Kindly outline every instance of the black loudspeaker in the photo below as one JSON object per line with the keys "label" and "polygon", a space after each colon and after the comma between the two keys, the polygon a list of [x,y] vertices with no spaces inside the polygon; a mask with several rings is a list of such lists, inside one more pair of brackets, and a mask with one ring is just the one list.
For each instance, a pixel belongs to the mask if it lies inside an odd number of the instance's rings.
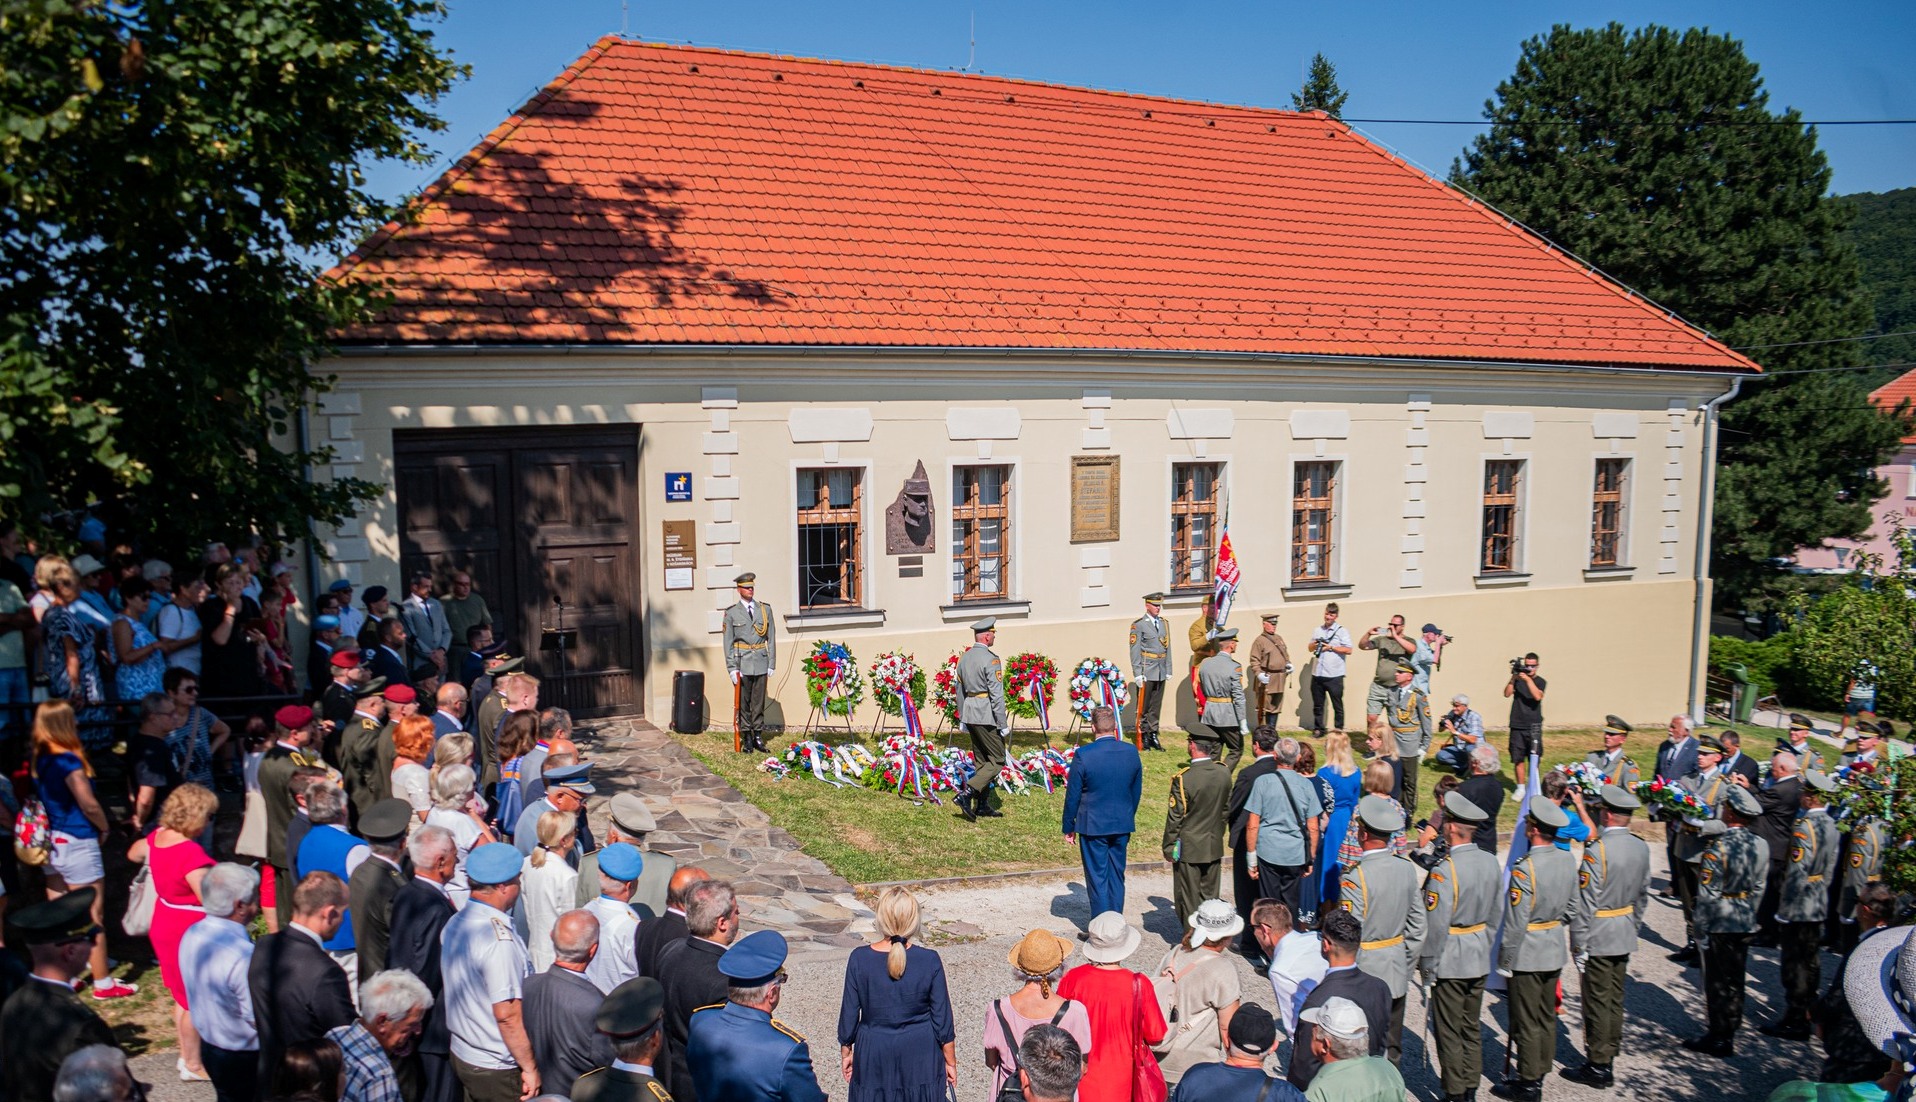
{"label": "black loudspeaker", "polygon": [[700,733],[705,729],[704,714],[704,671],[680,670],[674,672],[673,683],[672,722],[673,729],[680,733]]}

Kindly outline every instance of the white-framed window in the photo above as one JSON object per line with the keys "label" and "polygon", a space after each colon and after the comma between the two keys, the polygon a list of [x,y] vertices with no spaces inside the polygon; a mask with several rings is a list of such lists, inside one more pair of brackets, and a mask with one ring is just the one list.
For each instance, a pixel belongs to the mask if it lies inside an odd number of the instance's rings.
{"label": "white-framed window", "polygon": [[1220,538],[1224,463],[1212,461],[1178,462],[1172,465],[1170,581],[1170,590],[1209,590],[1213,582],[1213,572]]}
{"label": "white-framed window", "polygon": [[1340,580],[1336,576],[1341,525],[1339,503],[1343,465],[1340,460],[1320,458],[1294,461],[1292,476],[1292,545],[1290,585],[1333,584]]}
{"label": "white-framed window", "polygon": [[1511,458],[1485,459],[1483,470],[1479,574],[1484,575],[1522,573],[1523,498],[1527,476],[1526,460]]}
{"label": "white-framed window", "polygon": [[1592,522],[1589,566],[1594,569],[1623,567],[1628,565],[1629,545],[1628,537],[1631,460],[1627,457],[1598,457],[1595,462],[1592,498]]}
{"label": "white-framed window", "polygon": [[797,471],[796,515],[798,602],[802,610],[861,607],[864,597],[863,469],[855,467],[804,468]]}
{"label": "white-framed window", "polygon": [[1002,599],[1009,596],[1012,513],[1013,469],[1010,464],[965,464],[952,467],[951,591],[953,600]]}

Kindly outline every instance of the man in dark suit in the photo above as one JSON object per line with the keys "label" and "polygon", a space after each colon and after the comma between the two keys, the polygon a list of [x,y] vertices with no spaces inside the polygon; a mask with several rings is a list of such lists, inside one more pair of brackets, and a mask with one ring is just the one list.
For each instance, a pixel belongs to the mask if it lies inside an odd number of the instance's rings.
{"label": "man in dark suit", "polygon": [[415,875],[392,898],[386,967],[403,968],[417,976],[434,996],[434,1005],[429,1012],[413,1058],[399,1069],[402,1081],[416,1083],[419,1089],[406,1095],[421,1102],[460,1102],[464,1093],[452,1066],[441,960],[441,934],[456,912],[445,887],[458,869],[457,845],[452,835],[442,827],[428,826],[416,830],[406,844]]}
{"label": "man in dark suit", "polygon": [[1090,903],[1089,918],[1108,911],[1124,912],[1126,853],[1142,791],[1142,764],[1138,749],[1121,738],[1114,710],[1100,705],[1092,711],[1093,740],[1074,754],[1069,771],[1061,825],[1067,841],[1079,844]]}
{"label": "man in dark suit", "polygon": [[[1667,728],[1668,734],[1659,747],[1654,768],[1654,779],[1662,780],[1665,785],[1672,785],[1698,772],[1698,741],[1691,729],[1691,721],[1687,715],[1679,714],[1672,717]],[[1666,856],[1670,870],[1679,870],[1682,866],[1677,853],[1678,823],[1675,818],[1657,809],[1652,809],[1652,819],[1665,822]],[[1673,875],[1670,894],[1676,891]]]}
{"label": "man in dark suit", "polygon": [[1202,901],[1219,897],[1219,881],[1224,847],[1231,782],[1230,772],[1214,758],[1218,745],[1208,730],[1187,732],[1191,762],[1173,775],[1161,848],[1166,860],[1173,862],[1174,904],[1180,927],[1186,926]]}
{"label": "man in dark suit", "polygon": [[1259,897],[1256,883],[1249,875],[1252,859],[1245,849],[1246,807],[1252,787],[1257,779],[1276,771],[1274,750],[1278,736],[1273,726],[1260,726],[1254,731],[1252,739],[1252,763],[1235,774],[1228,805],[1228,838],[1233,858],[1233,896],[1238,914],[1245,920],[1245,930],[1239,935],[1238,948],[1241,954],[1255,962],[1262,960],[1264,955],[1252,932],[1250,910]]}
{"label": "man in dark suit", "polygon": [[1787,750],[1779,750],[1772,757],[1769,779],[1766,786],[1753,785],[1739,774],[1732,775],[1732,782],[1751,791],[1756,796],[1761,812],[1751,830],[1769,845],[1769,874],[1757,915],[1758,929],[1753,945],[1772,948],[1778,945],[1779,930],[1775,918],[1793,836],[1796,817],[1801,807],[1802,780],[1800,776],[1797,755]]}
{"label": "man in dark suit", "polygon": [[666,1063],[666,1087],[677,1102],[697,1102],[697,1092],[686,1057],[691,1016],[695,1010],[728,1001],[729,982],[719,970],[719,959],[738,935],[739,915],[733,884],[723,880],[705,880],[692,885],[686,892],[686,919],[689,935],[660,954],[655,975],[665,990]]}
{"label": "man in dark suit", "polygon": [[1751,756],[1740,754],[1740,734],[1733,730],[1727,730],[1718,735],[1718,741],[1725,751],[1718,767],[1725,772],[1743,775],[1752,787],[1758,786],[1760,778],[1760,771],[1757,763]]}
{"label": "man in dark suit", "polygon": [[362,984],[387,967],[390,941],[390,921],[393,899],[410,878],[401,865],[407,830],[413,816],[412,807],[405,799],[389,798],[374,805],[360,820],[360,834],[372,853],[355,870],[348,881],[350,912],[358,958],[358,977]]}
{"label": "man in dark suit", "polygon": [[112,1032],[100,1017],[75,994],[71,982],[87,970],[90,950],[99,928],[91,923],[90,910],[97,889],[87,887],[9,915],[17,940],[25,943],[32,959],[32,976],[8,997],[0,1013],[0,1064],[5,1070],[4,1096],[15,1102],[44,1102],[51,1099],[62,1060],[90,1044],[116,1045]]}
{"label": "man in dark suit", "polygon": [[412,682],[410,668],[405,656],[407,652],[407,631],[402,621],[397,617],[380,621],[378,631],[378,645],[370,649],[368,664],[373,677],[383,679],[387,684],[411,686]]}
{"label": "man in dark suit", "polygon": [[[1329,966],[1326,976],[1310,988],[1299,1011],[1321,1006],[1334,996],[1348,999],[1362,1009],[1368,1023],[1372,1058],[1382,1056],[1391,1018],[1392,1000],[1387,982],[1358,969],[1356,965],[1362,934],[1361,922],[1348,911],[1332,910],[1323,919],[1320,934],[1321,949]],[[1299,1018],[1287,1080],[1301,1091],[1307,1089],[1322,1065],[1312,1050],[1313,1025]]]}
{"label": "man in dark suit", "polygon": [[711,879],[706,871],[696,866],[687,866],[677,870],[669,881],[664,914],[642,923],[634,944],[636,963],[640,975],[657,977],[660,958],[666,948],[683,940],[688,936],[686,920],[686,895],[694,884]]}
{"label": "man in dark suit", "polygon": [[555,961],[548,970],[525,978],[523,993],[523,1020],[543,1082],[555,1087],[570,1083],[595,1068],[608,1067],[615,1057],[611,1040],[594,1027],[605,996],[584,974],[600,947],[598,919],[589,910],[579,909],[560,914],[552,929]]}
{"label": "man in dark suit", "polygon": [[275,712],[278,740],[263,756],[258,771],[261,796],[266,812],[268,863],[275,872],[276,908],[281,926],[292,918],[291,899],[293,894],[292,853],[286,849],[287,831],[295,816],[295,806],[290,784],[296,769],[321,765],[322,761],[310,747],[315,737],[315,718],[311,709],[301,705],[288,705]]}
{"label": "man in dark suit", "polygon": [[1467,768],[1467,778],[1456,789],[1459,795],[1486,813],[1485,820],[1477,824],[1472,836],[1472,844],[1492,855],[1496,854],[1498,839],[1497,816],[1505,797],[1496,747],[1480,742],[1470,753]]}
{"label": "man in dark suit", "polygon": [[249,967],[248,979],[260,1044],[260,1083],[272,1082],[288,1045],[319,1040],[331,1029],[354,1022],[356,1015],[347,975],[322,945],[334,936],[345,919],[348,896],[346,884],[331,873],[315,871],[292,888],[292,914],[289,926],[259,939]]}

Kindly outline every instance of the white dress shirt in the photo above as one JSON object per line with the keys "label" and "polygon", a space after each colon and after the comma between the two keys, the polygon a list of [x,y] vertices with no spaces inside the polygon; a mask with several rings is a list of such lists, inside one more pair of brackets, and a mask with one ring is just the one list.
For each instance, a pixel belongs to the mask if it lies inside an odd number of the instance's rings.
{"label": "white dress shirt", "polygon": [[495,1016],[495,1004],[521,1000],[529,963],[526,946],[515,930],[510,916],[479,900],[470,900],[447,924],[442,934],[442,968],[451,1054],[479,1069],[504,1070],[516,1068],[513,1056],[505,1044]]}
{"label": "white dress shirt", "polygon": [[609,993],[620,984],[637,975],[634,942],[640,923],[637,915],[627,903],[601,895],[585,905],[600,922],[599,949],[584,973],[603,993]]}
{"label": "white dress shirt", "polygon": [[179,949],[180,970],[189,1005],[196,1008],[192,1022],[205,1042],[227,1051],[256,1051],[259,1045],[247,973],[255,946],[244,927],[228,918],[210,915],[186,928]]}
{"label": "white dress shirt", "polygon": [[1321,952],[1319,934],[1307,931],[1289,933],[1280,940],[1275,948],[1268,974],[1275,996],[1281,1025],[1286,1035],[1296,1036],[1296,1018],[1295,995],[1300,985],[1307,981],[1314,984],[1321,981],[1327,973],[1328,965]]}

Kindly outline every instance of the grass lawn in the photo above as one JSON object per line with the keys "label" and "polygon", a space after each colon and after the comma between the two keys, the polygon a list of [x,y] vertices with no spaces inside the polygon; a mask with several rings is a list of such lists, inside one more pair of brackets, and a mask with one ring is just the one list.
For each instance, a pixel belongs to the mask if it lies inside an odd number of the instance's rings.
{"label": "grass lawn", "polygon": [[[952,804],[914,806],[911,802],[857,787],[834,788],[797,771],[781,782],[754,768],[764,755],[733,754],[729,732],[673,736],[801,842],[803,849],[855,884],[1070,867],[1079,863],[1075,848],[1066,844],[1061,832],[1062,791],[1003,797],[1004,818],[966,824]],[[1144,793],[1129,853],[1131,861],[1159,860],[1170,777],[1188,758],[1181,734],[1170,732],[1165,753],[1145,753]],[[1596,731],[1586,730],[1548,731],[1544,765],[1579,759],[1602,743]],[[1627,752],[1648,776],[1663,730],[1636,731],[1626,743]],[[1016,732],[1013,752],[1022,753],[1044,744],[1039,732]],[[1420,779],[1425,812],[1438,775],[1427,761]],[[1507,799],[1500,817],[1505,832],[1514,824],[1516,801]],[[1505,762],[1506,789],[1515,791],[1514,770]],[[1494,745],[1506,741],[1502,731],[1488,735]],[[781,755],[789,740],[775,739]]]}

